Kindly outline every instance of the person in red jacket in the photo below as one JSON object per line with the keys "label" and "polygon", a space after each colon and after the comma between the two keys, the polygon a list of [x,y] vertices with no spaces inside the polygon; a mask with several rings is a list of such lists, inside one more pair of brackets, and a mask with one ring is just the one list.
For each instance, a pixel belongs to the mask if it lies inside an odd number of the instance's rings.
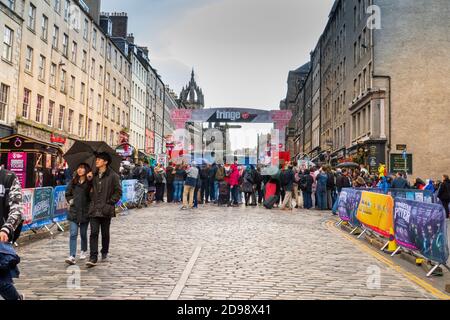
{"label": "person in red jacket", "polygon": [[231,191],[233,203],[233,206],[238,206],[239,204],[238,199],[239,185],[239,181],[240,175],[236,161],[235,162],[231,167],[231,172],[230,176],[229,183],[231,187]]}

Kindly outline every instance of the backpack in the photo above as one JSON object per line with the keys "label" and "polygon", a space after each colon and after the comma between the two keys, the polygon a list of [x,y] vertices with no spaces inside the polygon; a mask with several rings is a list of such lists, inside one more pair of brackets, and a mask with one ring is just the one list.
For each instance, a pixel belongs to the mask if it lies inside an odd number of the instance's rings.
{"label": "backpack", "polygon": [[217,170],[215,177],[216,180],[219,181],[223,181],[225,177],[225,175],[224,171],[225,171],[223,167],[219,167]]}
{"label": "backpack", "polygon": [[142,171],[143,173],[143,168],[142,166],[138,166],[134,168],[133,173],[133,179],[139,180],[141,179]]}

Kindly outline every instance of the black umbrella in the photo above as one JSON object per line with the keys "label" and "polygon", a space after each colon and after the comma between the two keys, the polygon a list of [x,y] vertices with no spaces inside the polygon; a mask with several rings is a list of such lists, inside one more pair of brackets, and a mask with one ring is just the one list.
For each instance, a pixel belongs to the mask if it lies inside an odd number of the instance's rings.
{"label": "black umbrella", "polygon": [[346,163],[342,163],[337,166],[337,168],[359,168],[360,166],[359,164],[352,162],[344,162]]}
{"label": "black umbrella", "polygon": [[70,169],[74,171],[81,163],[87,163],[94,170],[95,166],[96,156],[100,153],[108,153],[111,157],[112,161],[109,165],[110,168],[119,174],[119,171],[122,159],[107,143],[100,141],[76,141],[63,157],[67,162]]}

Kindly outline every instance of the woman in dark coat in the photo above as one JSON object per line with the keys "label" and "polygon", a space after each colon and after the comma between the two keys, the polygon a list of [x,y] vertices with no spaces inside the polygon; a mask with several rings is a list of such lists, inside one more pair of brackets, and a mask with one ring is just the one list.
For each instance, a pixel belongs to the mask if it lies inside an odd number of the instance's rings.
{"label": "woman in dark coat", "polygon": [[66,262],[67,264],[72,265],[76,264],[77,241],[78,235],[78,231],[80,232],[81,242],[81,250],[80,259],[82,260],[86,259],[87,249],[87,231],[89,223],[89,216],[88,212],[90,199],[89,194],[92,184],[85,176],[92,171],[88,164],[80,164],[75,172],[73,180],[68,185],[65,196],[68,203],[69,203],[68,220],[70,223],[70,255]]}
{"label": "woman in dark coat", "polygon": [[448,220],[449,216],[450,192],[450,179],[448,175],[444,175],[443,177],[443,181],[439,187],[437,197],[439,198],[443,205],[446,213],[446,217]]}

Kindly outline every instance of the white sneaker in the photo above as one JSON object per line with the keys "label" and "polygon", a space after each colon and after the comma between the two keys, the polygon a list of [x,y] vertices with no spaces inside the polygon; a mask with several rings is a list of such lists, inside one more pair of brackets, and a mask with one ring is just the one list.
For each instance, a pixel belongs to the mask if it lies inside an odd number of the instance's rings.
{"label": "white sneaker", "polygon": [[85,260],[87,257],[87,253],[85,251],[81,251],[80,256],[80,260]]}
{"label": "white sneaker", "polygon": [[74,265],[76,264],[76,260],[75,257],[71,256],[65,260],[66,263],[70,265]]}

